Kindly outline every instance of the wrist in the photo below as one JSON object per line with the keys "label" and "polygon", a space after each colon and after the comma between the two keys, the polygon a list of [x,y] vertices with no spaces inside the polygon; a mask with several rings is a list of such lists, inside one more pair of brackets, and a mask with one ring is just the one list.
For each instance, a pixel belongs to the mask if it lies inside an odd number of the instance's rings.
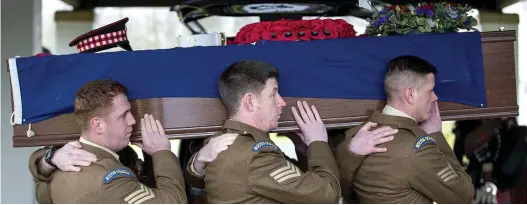
{"label": "wrist", "polygon": [[204,175],[205,163],[202,161],[198,160],[199,155],[199,151],[193,159],[192,158],[191,168],[192,172],[196,175],[200,177],[203,177]]}
{"label": "wrist", "polygon": [[205,161],[202,157],[202,156],[201,152],[197,152],[199,153],[196,153],[196,157],[193,163],[194,167],[196,168],[200,168],[205,166]]}
{"label": "wrist", "polygon": [[39,161],[39,165],[36,171],[44,176],[48,176],[57,169],[56,167],[49,164],[45,161],[45,157],[41,157]]}
{"label": "wrist", "polygon": [[44,162],[44,166],[50,167],[57,168],[56,164],[53,159],[54,159],[54,156],[55,152],[59,149],[56,147],[50,147],[46,152],[43,158]]}
{"label": "wrist", "polygon": [[156,153],[166,151],[172,152],[171,151],[170,149],[162,148],[157,148],[159,149],[155,149],[151,151],[146,151],[145,149],[145,152],[151,156],[152,156]]}
{"label": "wrist", "polygon": [[197,152],[196,155],[196,160],[194,161],[195,163],[204,164],[206,160],[202,157],[204,157],[204,153],[203,155],[202,150],[201,150]]}
{"label": "wrist", "polygon": [[439,130],[435,129],[432,129],[426,132],[430,135],[431,135],[435,133],[442,132],[442,131],[440,128]]}
{"label": "wrist", "polygon": [[350,145],[349,150],[353,155],[360,156],[364,156],[359,153],[358,152],[357,150],[359,149],[352,146],[351,147]]}

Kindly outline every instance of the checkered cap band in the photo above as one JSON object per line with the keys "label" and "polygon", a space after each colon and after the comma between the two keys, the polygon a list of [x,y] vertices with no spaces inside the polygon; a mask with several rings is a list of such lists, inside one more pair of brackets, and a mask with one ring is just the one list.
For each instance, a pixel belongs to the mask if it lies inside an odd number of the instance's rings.
{"label": "checkered cap band", "polygon": [[126,30],[120,30],[122,31],[118,31],[97,35],[80,41],[77,45],[78,52],[82,52],[87,51],[92,49],[110,44],[121,42],[127,40]]}

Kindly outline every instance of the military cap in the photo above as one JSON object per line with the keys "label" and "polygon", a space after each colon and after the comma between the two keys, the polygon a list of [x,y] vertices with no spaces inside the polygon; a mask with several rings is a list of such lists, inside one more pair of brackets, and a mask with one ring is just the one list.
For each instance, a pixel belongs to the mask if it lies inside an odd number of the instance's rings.
{"label": "military cap", "polygon": [[115,47],[120,47],[125,50],[132,51],[127,35],[126,23],[129,21],[128,17],[123,19],[91,31],[80,36],[71,41],[69,44],[70,47],[77,46],[78,51],[81,53],[91,53],[96,52]]}

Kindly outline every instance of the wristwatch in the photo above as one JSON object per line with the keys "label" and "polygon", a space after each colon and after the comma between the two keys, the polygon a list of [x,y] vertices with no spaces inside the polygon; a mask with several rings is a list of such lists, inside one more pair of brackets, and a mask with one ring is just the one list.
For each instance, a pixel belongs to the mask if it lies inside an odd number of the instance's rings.
{"label": "wristwatch", "polygon": [[44,158],[45,162],[50,165],[56,168],[58,167],[51,161],[53,157],[55,152],[58,148],[59,147],[51,146],[46,152]]}

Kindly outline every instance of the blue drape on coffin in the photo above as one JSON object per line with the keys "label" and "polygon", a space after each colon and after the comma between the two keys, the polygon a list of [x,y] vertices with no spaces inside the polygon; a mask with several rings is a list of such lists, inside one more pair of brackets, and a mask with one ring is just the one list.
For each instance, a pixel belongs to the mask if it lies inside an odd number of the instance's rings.
{"label": "blue drape on coffin", "polygon": [[149,98],[174,97],[203,97],[218,98],[217,80],[221,72],[229,65],[238,60],[255,59],[267,61],[278,68],[281,77],[279,81],[281,96],[288,97],[361,99],[385,99],[383,80],[387,62],[394,57],[402,55],[416,55],[429,61],[439,69],[436,78],[436,91],[440,100],[482,107],[486,106],[486,98],[483,69],[482,50],[480,32],[470,33],[435,34],[404,36],[374,37],[365,37],[306,42],[261,42],[254,45],[241,45],[217,47],[202,47],[88,54],[78,54],[54,56],[16,58],[16,65],[10,65],[11,72],[16,69],[20,91],[21,110],[14,116],[18,124],[32,123],[73,111],[73,102],[75,91],[85,83],[97,79],[114,79],[124,84],[129,90],[129,100]]}

